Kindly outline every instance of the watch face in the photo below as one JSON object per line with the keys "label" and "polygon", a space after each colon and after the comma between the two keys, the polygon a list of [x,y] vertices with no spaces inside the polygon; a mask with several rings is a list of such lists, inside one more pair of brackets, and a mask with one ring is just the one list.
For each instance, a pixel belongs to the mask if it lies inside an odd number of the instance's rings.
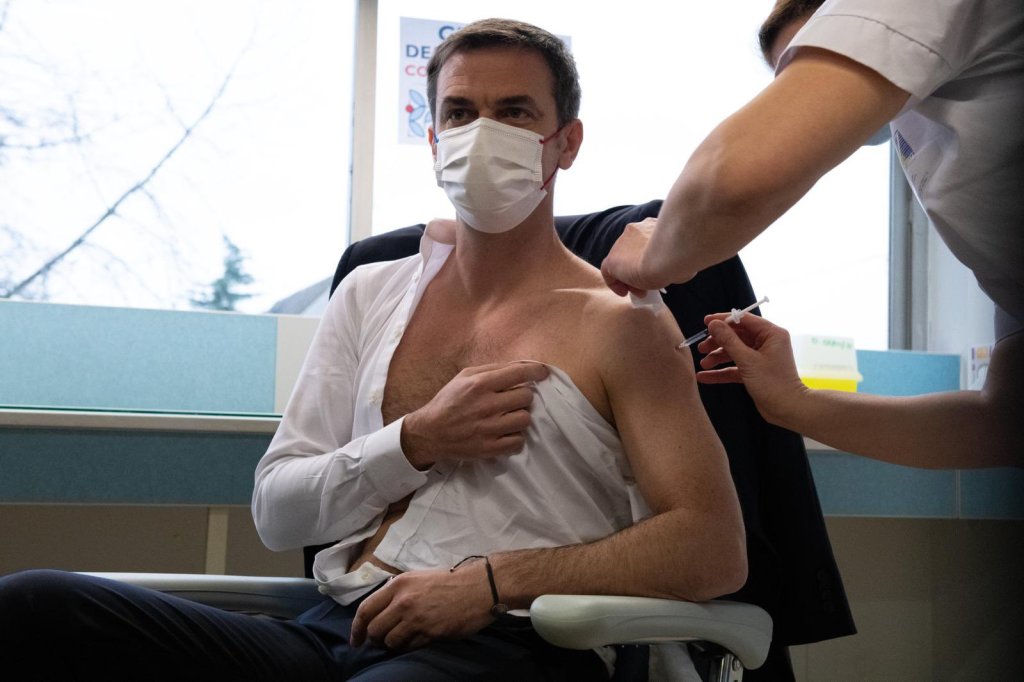
{"label": "watch face", "polygon": [[491,614],[496,617],[501,616],[506,614],[508,610],[508,606],[504,604],[500,603],[495,603],[490,609]]}

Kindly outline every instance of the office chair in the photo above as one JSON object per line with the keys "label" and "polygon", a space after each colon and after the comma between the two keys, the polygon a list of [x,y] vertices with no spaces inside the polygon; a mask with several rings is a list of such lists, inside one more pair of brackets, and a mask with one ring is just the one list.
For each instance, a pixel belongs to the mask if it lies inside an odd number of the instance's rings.
{"label": "office chair", "polygon": [[[761,607],[772,617],[774,634],[765,663],[747,675],[746,680],[777,680],[794,679],[787,647],[853,634],[856,630],[831,547],[802,436],[764,421],[743,385],[699,385],[700,398],[727,453],[743,516],[747,535],[748,579],[744,587],[728,599]],[[704,328],[704,315],[744,307],[758,300],[739,257],[733,257],[702,271],[688,283],[668,286],[662,298],[686,336]],[[595,214],[556,217],[556,231],[568,249],[598,268],[627,224],[659,215],[661,200],[639,205],[614,207]],[[363,239],[349,246],[341,257],[331,287],[332,294],[344,276],[360,264],[406,257],[417,253],[424,226],[419,224]],[[313,557],[325,545],[305,549],[306,576],[311,578]],[[692,347],[695,370],[700,356]]]}
{"label": "office chair", "polygon": [[[637,597],[578,595],[544,595],[535,600],[530,610],[530,618],[537,633],[554,645],[583,650],[609,645],[640,645],[691,642],[698,666],[705,669],[701,677],[709,682],[740,682],[745,671],[759,668],[767,657],[772,635],[772,622],[767,612],[757,606],[729,601],[716,601],[700,603]],[[145,587],[226,610],[247,613],[261,617],[293,619],[325,599],[312,579],[302,578],[153,573],[90,572],[86,574]],[[635,667],[647,660],[629,657],[630,650],[621,647],[614,680],[646,679],[634,675]]]}
{"label": "office chair", "polygon": [[[743,588],[726,599],[697,604],[671,600],[548,594],[537,599],[530,611],[537,632],[556,645],[584,649],[606,644],[642,644],[687,640],[696,663],[705,680],[793,680],[787,647],[856,633],[824,521],[801,436],[766,423],[741,385],[699,386],[701,399],[728,455],[743,514],[748,544],[748,579]],[[152,574],[103,574],[230,609],[291,618],[322,599],[311,577],[313,557],[326,545],[304,549],[306,579]],[[757,299],[738,256],[704,270],[688,283],[668,287],[663,297],[685,335],[704,328],[704,315],[746,306]],[[580,257],[598,267],[626,224],[657,216],[660,200],[641,205],[618,207],[594,214],[556,218],[556,228],[564,244]],[[343,277],[360,264],[401,258],[417,253],[424,225],[414,225],[352,243],[340,259],[331,288],[332,293]],[[630,679],[630,655],[637,647],[622,647],[616,679]]]}

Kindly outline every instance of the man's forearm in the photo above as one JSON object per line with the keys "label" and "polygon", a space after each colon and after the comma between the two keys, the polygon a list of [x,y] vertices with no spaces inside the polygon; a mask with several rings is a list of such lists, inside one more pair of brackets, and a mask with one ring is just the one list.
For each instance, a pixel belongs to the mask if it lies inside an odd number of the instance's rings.
{"label": "man's forearm", "polygon": [[500,598],[512,608],[528,608],[534,599],[542,594],[615,594],[701,601],[737,591],[746,580],[747,565],[744,533],[739,519],[716,523],[709,520],[710,515],[693,513],[687,510],[672,510],[655,516],[611,536],[592,543],[547,549],[520,550],[495,554],[490,557]]}

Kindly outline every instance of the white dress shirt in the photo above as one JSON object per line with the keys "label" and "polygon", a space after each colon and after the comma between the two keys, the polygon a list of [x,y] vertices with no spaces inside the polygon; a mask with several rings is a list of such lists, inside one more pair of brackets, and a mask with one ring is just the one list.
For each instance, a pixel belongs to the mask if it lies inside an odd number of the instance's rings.
{"label": "white dress shirt", "polygon": [[400,442],[401,419],[384,426],[380,407],[389,364],[424,289],[453,249],[424,236],[420,254],[403,260],[360,266],[345,278],[330,301],[279,427],[257,469],[252,511],[261,537],[272,550],[338,542],[315,557],[314,574],[323,592],[346,604],[388,575],[370,564],[348,571],[364,540],[375,534],[390,504],[412,494],[407,510],[388,530],[374,556],[403,571],[451,566],[465,556],[526,548],[550,547],[594,541],[624,528],[650,513],[638,492],[618,435],[561,369],[551,367],[549,377],[535,385],[530,424],[521,453],[476,461],[442,462],[423,472],[412,467],[402,452]]}

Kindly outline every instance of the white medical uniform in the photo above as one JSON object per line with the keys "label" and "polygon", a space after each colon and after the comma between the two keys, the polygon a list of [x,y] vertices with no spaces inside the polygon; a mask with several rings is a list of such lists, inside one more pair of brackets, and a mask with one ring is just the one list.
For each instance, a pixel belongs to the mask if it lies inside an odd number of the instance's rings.
{"label": "white medical uniform", "polygon": [[[1017,330],[1024,321],[1024,1],[1014,0],[828,0],[808,21],[781,56],[777,70],[782,71],[800,47],[817,47],[841,54],[874,70],[912,96],[891,125],[893,140],[910,183],[930,220],[955,256],[973,271],[981,287],[999,307],[1015,319]],[[1004,319],[1012,328],[997,329],[997,338],[1013,331],[1013,320]]]}

